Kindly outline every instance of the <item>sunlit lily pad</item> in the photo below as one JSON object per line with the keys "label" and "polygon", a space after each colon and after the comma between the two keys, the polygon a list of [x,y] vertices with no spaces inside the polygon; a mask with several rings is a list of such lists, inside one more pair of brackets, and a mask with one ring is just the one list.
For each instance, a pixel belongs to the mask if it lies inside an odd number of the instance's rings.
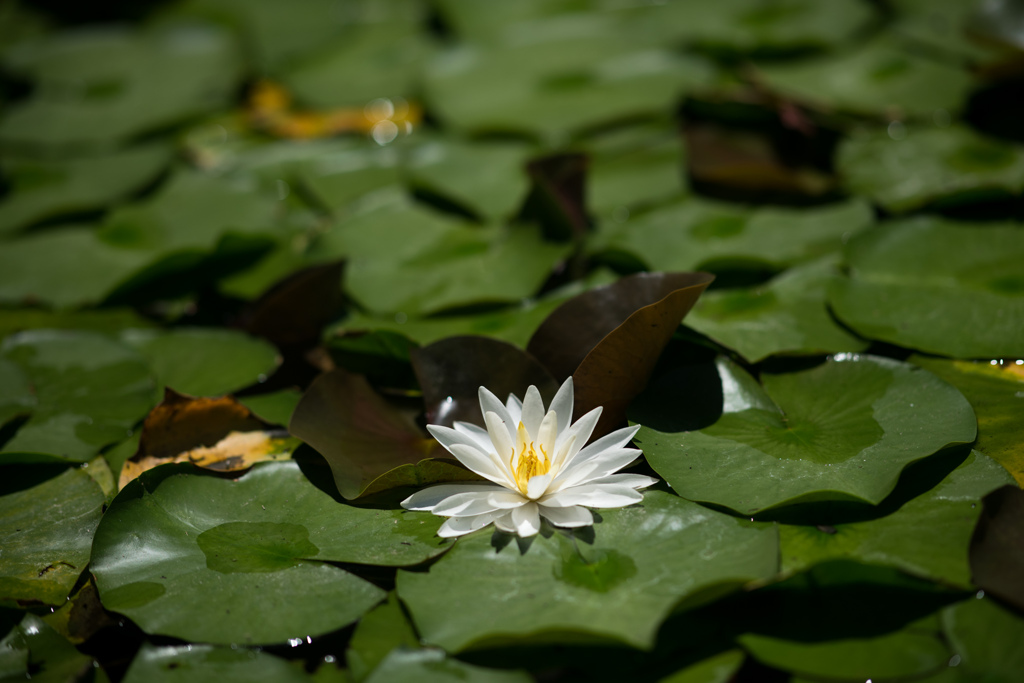
{"label": "sunlit lily pad", "polygon": [[[3,549],[3,562],[0,569],[0,604],[11,604],[19,601],[26,604],[62,605],[89,560],[92,538],[100,519],[106,499],[102,490],[82,469],[73,468],[35,487],[0,497],[0,545]],[[1,477],[5,467],[0,467]]]}
{"label": "sunlit lily pad", "polygon": [[12,158],[3,160],[3,171],[12,184],[12,192],[0,206],[0,233],[12,232],[41,220],[72,213],[101,209],[110,203],[143,188],[154,180],[170,161],[171,149],[164,144],[147,144],[98,156],[63,159],[56,161]]}
{"label": "sunlit lily pad", "polygon": [[302,683],[311,680],[301,669],[278,657],[253,649],[219,647],[209,645],[155,646],[145,642],[132,661],[123,679],[124,683],[173,683],[179,681],[183,683],[246,683],[258,681],[279,681],[283,683]]}
{"label": "sunlit lily pad", "polygon": [[808,355],[824,353],[861,351],[867,348],[867,342],[851,334],[837,324],[829,314],[826,303],[826,286],[838,277],[835,256],[831,256],[793,267],[765,284],[755,287],[712,291],[704,294],[686,319],[686,325],[735,350],[749,362],[757,362],[773,354]]}
{"label": "sunlit lily pad", "polygon": [[621,223],[603,222],[591,248],[596,253],[623,251],[641,260],[650,270],[679,271],[702,269],[714,271],[721,267],[779,269],[838,250],[843,239],[873,223],[871,208],[859,199],[818,208],[763,208],[752,210],[742,206],[688,197],[676,203],[645,213]]}
{"label": "sunlit lily pad", "polygon": [[957,125],[945,128],[909,126],[901,130],[897,140],[886,130],[863,131],[842,142],[837,152],[837,169],[844,178],[846,187],[853,193],[868,197],[890,212],[906,212],[937,201],[948,203],[978,201],[1006,195],[1020,194],[1024,187],[1024,146],[1015,145],[983,136],[966,127]]}
{"label": "sunlit lily pad", "polygon": [[[664,403],[655,421],[642,427],[635,440],[655,470],[664,477],[677,493],[687,498],[722,505],[746,515],[797,502],[854,501],[877,504],[893,489],[903,467],[952,444],[972,443],[976,434],[975,415],[958,390],[915,366],[873,356],[840,355],[810,370],[762,375],[762,386],[735,364],[721,357],[716,364],[721,394],[719,409],[712,423],[694,424],[692,418],[671,407],[690,389],[679,386],[680,378],[669,373],[651,386]],[[638,412],[632,418],[644,424],[644,415]]]}
{"label": "sunlit lily pad", "polygon": [[398,566],[416,564],[442,551],[448,543],[434,537],[437,525],[432,517],[387,510],[359,509],[343,505],[309,483],[295,462],[261,463],[235,482],[199,474],[190,466],[168,466],[149,471],[123,489],[107,511],[96,534],[91,567],[105,608],[127,615],[148,632],[208,643],[272,643],[329,632],[352,622],[385,597],[382,590],[329,563],[343,562]]}
{"label": "sunlit lily pad", "polygon": [[677,603],[704,590],[725,591],[752,580],[769,578],[777,568],[777,537],[773,527],[741,521],[662,492],[648,492],[640,505],[599,512],[603,520],[594,526],[594,539],[557,530],[521,544],[486,529],[460,539],[452,551],[425,573],[399,572],[398,591],[424,640],[452,651],[513,641],[578,641],[582,636],[619,642],[643,649],[652,648],[659,625]]}
{"label": "sunlit lily pad", "polygon": [[0,347],[0,356],[16,363],[31,383],[36,401],[28,420],[3,447],[4,452],[48,453],[76,461],[86,461],[103,447],[122,440],[155,402],[154,382],[144,358],[128,347],[95,333],[51,330],[32,330],[8,337]]}
{"label": "sunlit lily pad", "polygon": [[819,562],[838,559],[850,559],[870,564],[892,566],[924,578],[967,589],[973,587],[967,552],[974,526],[981,512],[980,499],[992,490],[1012,481],[1007,472],[990,458],[975,452],[936,487],[917,497],[890,514],[868,521],[831,525],[825,527],[785,525],[779,527],[783,571],[797,571]]}
{"label": "sunlit lily pad", "polygon": [[180,122],[227,105],[241,72],[238,45],[229,32],[207,25],[176,26],[137,31],[122,27],[86,27],[25,43],[5,54],[6,67],[35,81],[37,85],[31,98],[8,110],[0,123],[0,142],[24,146],[103,145]]}
{"label": "sunlit lily pad", "polygon": [[923,56],[905,48],[896,39],[883,37],[831,57],[788,63],[765,65],[759,68],[759,75],[767,86],[781,94],[830,110],[836,109],[865,115],[932,117],[939,109],[947,115],[960,111],[972,86],[971,76],[967,69]]}
{"label": "sunlit lily pad", "polygon": [[843,249],[850,276],[834,283],[830,290],[830,303],[838,318],[862,336],[928,352],[960,358],[1024,358],[1024,278],[1021,267],[1024,256],[1024,230],[1015,224],[961,224],[932,217],[922,217],[879,226],[852,238]]}

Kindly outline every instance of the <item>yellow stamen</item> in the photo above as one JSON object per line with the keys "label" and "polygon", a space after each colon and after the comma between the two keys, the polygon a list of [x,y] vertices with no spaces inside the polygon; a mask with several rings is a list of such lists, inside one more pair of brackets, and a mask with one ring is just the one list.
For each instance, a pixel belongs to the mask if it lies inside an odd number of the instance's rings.
{"label": "yellow stamen", "polygon": [[[514,449],[510,459],[510,469],[512,470],[517,488],[523,495],[527,495],[528,482],[534,476],[547,474],[551,465],[551,460],[541,444],[537,449],[521,421],[517,430],[517,445],[520,449],[518,463]],[[543,460],[536,454],[539,449]]]}

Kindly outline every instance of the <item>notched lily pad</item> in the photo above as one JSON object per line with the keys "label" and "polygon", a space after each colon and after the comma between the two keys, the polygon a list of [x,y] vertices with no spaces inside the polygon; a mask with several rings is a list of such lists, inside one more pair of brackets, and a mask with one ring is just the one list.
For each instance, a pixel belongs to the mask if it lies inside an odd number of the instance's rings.
{"label": "notched lily pad", "polygon": [[424,640],[454,652],[491,645],[537,642],[579,642],[581,638],[622,643],[641,649],[651,649],[660,624],[674,605],[707,589],[722,593],[748,582],[773,576],[777,567],[777,536],[773,526],[741,521],[663,492],[647,492],[642,503],[626,508],[600,511],[602,521],[593,527],[593,536],[561,530],[541,534],[522,544],[486,529],[461,538],[452,550],[426,573],[399,572],[397,589]]}
{"label": "notched lily pad", "polygon": [[360,509],[340,504],[308,481],[295,462],[261,463],[235,481],[204,474],[189,465],[170,465],[146,472],[122,490],[105,514],[95,537],[91,567],[105,608],[128,615],[147,632],[212,643],[271,643],[330,632],[354,621],[384,597],[382,590],[330,564],[339,562],[393,566],[415,565],[443,551],[450,544],[436,537],[436,517],[393,510]]}
{"label": "notched lily pad", "polygon": [[645,386],[659,356],[682,320],[715,276],[705,273],[642,273],[625,278],[613,284],[589,290],[565,302],[548,317],[531,338],[527,351],[539,360],[559,382],[572,374],[575,388],[574,420],[600,405],[605,408],[594,434],[595,438],[611,431],[623,421],[627,405]]}
{"label": "notched lily pad", "polygon": [[373,492],[404,485],[420,486],[430,482],[478,479],[475,475],[457,465],[454,460],[438,458],[445,452],[439,444],[416,425],[412,415],[401,413],[374,391],[365,378],[342,369],[335,369],[318,377],[309,387],[293,413],[289,431],[318,451],[328,461],[340,494],[350,500]]}
{"label": "notched lily pad", "polygon": [[[843,354],[807,371],[762,375],[763,386],[732,362],[722,357],[715,362],[722,394],[720,412],[704,425],[685,424],[683,415],[657,420],[658,428],[643,426],[635,439],[652,466],[683,497],[725,506],[746,515],[800,502],[858,501],[876,505],[894,488],[902,468],[949,445],[973,442],[976,435],[976,420],[970,405],[954,387],[915,366],[879,357]],[[684,391],[670,373],[652,388],[665,392],[662,401],[679,402]],[[643,414],[632,416],[643,425]]]}

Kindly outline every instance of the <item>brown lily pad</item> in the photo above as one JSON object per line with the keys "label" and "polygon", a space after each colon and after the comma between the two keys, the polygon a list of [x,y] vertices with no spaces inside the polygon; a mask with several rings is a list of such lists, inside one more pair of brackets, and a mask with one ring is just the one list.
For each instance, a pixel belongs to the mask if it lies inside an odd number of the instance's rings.
{"label": "brown lily pad", "polygon": [[558,387],[553,377],[536,359],[512,344],[491,338],[479,336],[457,336],[438,341],[425,347],[410,350],[412,364],[423,393],[428,423],[449,426],[456,421],[465,421],[483,426],[484,422],[479,406],[478,389],[484,385],[502,400],[510,393],[522,398],[529,386],[536,385],[546,402],[552,399]]}
{"label": "brown lily pad", "polygon": [[983,509],[971,540],[969,556],[973,582],[986,591],[1019,609],[1024,611],[1024,507],[1024,490],[1009,484],[990,493],[983,498]]}
{"label": "brown lily pad", "polygon": [[416,425],[413,415],[401,412],[373,390],[365,377],[337,368],[319,376],[310,386],[294,411],[289,429],[291,433],[318,451],[328,462],[340,495],[349,500],[387,489],[405,485],[416,486],[439,481],[474,480],[479,478],[453,461],[436,457],[446,452],[437,442]]}
{"label": "brown lily pad", "polygon": [[146,471],[162,464],[188,462],[207,469],[227,472],[244,470],[261,461],[288,459],[294,445],[284,432],[267,430],[268,424],[257,417],[249,409],[230,396],[194,398],[167,388],[163,402],[151,411],[144,421],[138,450],[123,466],[119,480],[119,489]]}
{"label": "brown lily pad", "polygon": [[681,321],[714,278],[710,273],[687,273],[640,273],[622,279],[615,283],[587,291],[569,300],[553,312],[535,332],[526,349],[543,364],[559,382],[572,375],[575,387],[574,420],[599,405],[605,408],[594,434],[594,439],[611,431],[624,421],[628,404],[644,388],[659,357]]}

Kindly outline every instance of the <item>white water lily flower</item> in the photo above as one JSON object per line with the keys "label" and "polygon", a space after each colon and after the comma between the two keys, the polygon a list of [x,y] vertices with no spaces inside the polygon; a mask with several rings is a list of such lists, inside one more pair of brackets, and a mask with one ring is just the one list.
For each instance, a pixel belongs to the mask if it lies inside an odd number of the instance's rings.
{"label": "white water lily flower", "polygon": [[456,422],[453,428],[429,424],[427,430],[464,466],[493,483],[442,484],[417,492],[402,502],[404,509],[427,511],[448,518],[438,531],[439,537],[458,537],[494,523],[499,530],[525,537],[537,534],[543,517],[560,527],[581,527],[593,524],[593,516],[588,507],[609,508],[623,507],[643,500],[639,490],[658,481],[654,478],[636,474],[614,474],[642,454],[638,449],[623,447],[638,432],[639,426],[620,429],[600,438],[585,447],[603,410],[598,407],[570,425],[573,408],[573,386],[571,376],[558,390],[546,413],[538,388],[530,386],[522,402],[511,394],[505,404],[483,386],[478,394],[487,429],[469,423]]}

